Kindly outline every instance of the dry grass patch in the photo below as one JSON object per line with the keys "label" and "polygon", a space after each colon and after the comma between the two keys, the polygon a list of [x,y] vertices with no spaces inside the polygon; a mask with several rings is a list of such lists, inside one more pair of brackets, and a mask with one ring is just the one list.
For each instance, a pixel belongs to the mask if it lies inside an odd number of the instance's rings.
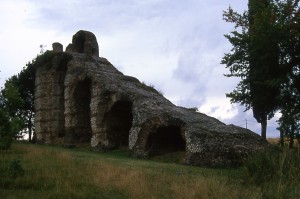
{"label": "dry grass patch", "polygon": [[200,175],[194,175],[178,173],[161,173],[163,172],[149,169],[132,167],[131,168],[118,166],[111,164],[102,162],[95,166],[92,170],[97,172],[93,176],[93,180],[96,185],[103,188],[104,186],[106,190],[113,188],[123,193],[130,198],[145,198],[143,199],[152,198],[170,198],[174,199],[191,198],[217,198],[215,199],[224,198],[240,198],[242,193],[243,198],[261,198],[261,194],[258,188],[245,189],[247,188],[238,185],[238,187],[225,177],[210,175],[206,176]]}
{"label": "dry grass patch", "polygon": [[17,157],[21,157],[21,163],[25,170],[25,175],[12,180],[4,175],[0,179],[0,191],[1,199],[8,198],[58,198],[62,199],[67,198],[140,198],[142,199],[159,198],[181,199],[182,198],[234,198],[262,198],[260,190],[255,187],[241,185],[240,170],[205,169],[174,164],[132,159],[125,156],[120,155],[120,157],[109,154],[105,154],[70,150],[59,148],[41,146],[37,146],[26,144],[14,144],[12,150],[6,154],[0,153],[2,160],[0,166],[0,170],[4,162],[8,162]]}

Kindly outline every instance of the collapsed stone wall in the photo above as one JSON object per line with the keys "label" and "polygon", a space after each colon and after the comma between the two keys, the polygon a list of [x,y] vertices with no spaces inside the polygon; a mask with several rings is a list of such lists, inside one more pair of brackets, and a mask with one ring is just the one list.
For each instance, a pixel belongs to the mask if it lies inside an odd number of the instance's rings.
{"label": "collapsed stone wall", "polygon": [[[184,163],[194,165],[217,166],[231,166],[241,164],[244,156],[266,147],[267,143],[256,134],[246,129],[230,125],[226,125],[216,119],[190,109],[176,106],[154,89],[147,86],[134,77],[125,76],[104,58],[100,58],[97,39],[90,31],[79,31],[73,37],[72,43],[67,47],[66,52],[61,52],[62,46],[56,43],[53,48],[58,54],[52,58],[51,63],[52,67],[43,67],[38,69],[36,75],[36,88],[35,101],[36,115],[35,122],[38,141],[44,143],[61,143],[67,146],[77,145],[83,143],[89,143],[94,150],[110,150],[120,147],[129,147],[132,157],[147,157],[155,155],[180,151],[185,153]],[[61,54],[67,54],[73,56],[67,63],[61,64]]]}

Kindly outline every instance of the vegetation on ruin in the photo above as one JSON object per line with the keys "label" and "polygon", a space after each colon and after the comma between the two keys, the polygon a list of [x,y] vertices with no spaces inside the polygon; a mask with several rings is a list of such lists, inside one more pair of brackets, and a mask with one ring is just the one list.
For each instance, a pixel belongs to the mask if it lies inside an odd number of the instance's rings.
{"label": "vegetation on ruin", "polygon": [[[55,70],[59,70],[63,69],[72,58],[72,55],[69,54],[64,52],[47,51],[41,55],[38,55],[33,62],[35,68],[42,67],[46,67],[44,68],[49,69],[54,68]],[[53,62],[53,58],[56,57],[56,59],[57,65],[54,65]]]}
{"label": "vegetation on ruin", "polygon": [[[24,68],[16,75],[11,76],[5,83],[4,88],[1,88],[0,99],[0,118],[2,125],[0,132],[0,148],[8,148],[10,143],[14,137],[20,137],[25,134],[28,134],[29,139],[30,143],[35,141],[34,128],[34,116],[35,112],[34,107],[35,78],[36,69],[40,67],[45,67],[46,69],[65,70],[68,62],[72,59],[71,55],[66,53],[60,52],[47,51],[40,55],[39,55],[30,62],[28,62]],[[54,65],[53,60],[56,60]]]}

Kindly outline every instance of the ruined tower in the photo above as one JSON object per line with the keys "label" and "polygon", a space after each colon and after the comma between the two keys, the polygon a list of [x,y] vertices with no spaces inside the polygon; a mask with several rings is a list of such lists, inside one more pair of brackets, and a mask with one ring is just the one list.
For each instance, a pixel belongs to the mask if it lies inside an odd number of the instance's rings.
{"label": "ruined tower", "polygon": [[53,51],[46,61],[45,66],[38,68],[36,75],[35,103],[36,113],[35,123],[37,136],[37,140],[42,143],[60,143],[66,146],[74,146],[84,143],[89,143],[94,150],[111,150],[121,146],[130,149],[132,157],[147,157],[156,155],[181,151],[185,154],[183,162],[193,165],[218,166],[231,166],[240,164],[244,156],[266,147],[267,143],[258,135],[246,129],[232,125],[226,125],[216,119],[190,109],[176,106],[154,89],[142,83],[136,78],[124,75],[120,72],[108,61],[104,58],[99,57],[98,43],[94,34],[90,32],[81,30],[73,36],[72,43],[66,48],[66,52],[62,52],[62,46],[58,43],[53,44]]}

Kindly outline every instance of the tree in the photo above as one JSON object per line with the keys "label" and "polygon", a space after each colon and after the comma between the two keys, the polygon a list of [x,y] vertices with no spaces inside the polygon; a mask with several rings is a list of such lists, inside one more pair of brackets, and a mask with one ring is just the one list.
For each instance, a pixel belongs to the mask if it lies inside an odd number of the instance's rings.
{"label": "tree", "polygon": [[35,142],[34,119],[35,112],[34,108],[35,74],[38,67],[42,67],[43,66],[47,63],[51,63],[51,61],[52,57],[56,55],[56,53],[51,51],[42,52],[42,49],[40,53],[44,53],[39,55],[30,62],[29,61],[26,65],[18,75],[14,75],[8,80],[17,88],[21,98],[24,102],[21,106],[18,107],[19,112],[19,116],[25,124],[26,128],[22,129],[28,131],[28,134],[29,142]]}
{"label": "tree", "polygon": [[262,137],[266,139],[267,120],[273,117],[275,113],[279,108],[280,85],[281,85],[285,75],[279,63],[279,42],[281,33],[277,23],[275,9],[269,0],[249,0],[249,33],[251,39],[249,43],[249,61],[250,91],[254,118],[260,123],[262,128],[261,133]]}
{"label": "tree", "polygon": [[32,60],[34,61],[28,63],[18,75],[14,77],[14,83],[18,89],[20,93],[21,98],[24,100],[24,104],[20,110],[22,113],[22,117],[26,124],[26,126],[28,130],[29,140],[30,142],[34,142],[33,134],[34,130],[34,116],[35,112],[34,107],[34,97],[35,79],[35,75],[36,69],[35,60]]}
{"label": "tree", "polygon": [[19,113],[19,107],[23,105],[24,102],[20,96],[20,94],[15,86],[10,81],[6,81],[5,86],[5,88],[1,91],[0,96],[0,120],[1,124],[0,129],[0,149],[7,149],[9,148],[14,137],[16,137],[19,132],[20,132],[23,127],[24,129],[24,125],[23,121],[19,118],[20,111]]}
{"label": "tree", "polygon": [[[28,132],[29,142],[35,142],[34,129],[34,116],[35,112],[34,107],[34,97],[35,79],[35,75],[37,67],[39,67],[39,60],[42,55],[38,55],[35,59],[28,63],[26,65],[18,75],[14,75],[7,80],[5,85],[5,89],[2,90],[2,93],[6,93],[7,88],[13,86],[18,94],[21,101],[17,102],[13,102],[14,106],[13,110],[8,108],[6,111],[9,115],[16,115],[21,122],[22,120],[23,126],[22,130]],[[2,103],[7,106],[10,102],[10,100],[7,100]]]}
{"label": "tree", "polygon": [[294,143],[294,139],[297,138],[299,139],[300,134],[300,93],[295,90],[295,88],[292,88],[293,86],[286,84],[283,89],[282,93],[282,97],[281,112],[282,115],[278,121],[279,125],[278,129],[280,132],[280,140],[282,147],[284,144],[284,137],[287,137],[289,141],[289,148],[293,148]]}
{"label": "tree", "polygon": [[281,68],[278,62],[279,58],[278,40],[279,30],[274,17],[274,10],[272,5],[269,0],[249,0],[248,8],[248,12],[244,12],[242,15],[235,12],[230,7],[224,14],[224,19],[228,22],[235,23],[235,29],[232,33],[232,35],[224,35],[234,47],[231,52],[224,56],[221,63],[226,64],[226,68],[229,68],[230,72],[229,77],[240,77],[241,80],[234,91],[226,95],[230,98],[232,103],[240,103],[246,106],[246,110],[252,109],[254,118],[261,124],[261,135],[263,139],[266,139],[267,120],[272,118],[279,107],[278,99],[280,95],[280,86],[283,75]]}
{"label": "tree", "polygon": [[[29,139],[30,142],[35,142],[34,119],[35,112],[34,107],[34,102],[35,82],[35,78],[36,70],[40,67],[44,67],[48,69],[56,67],[55,70],[59,70],[59,68],[67,64],[72,57],[72,56],[66,53],[60,52],[47,51],[42,54],[38,56],[30,62],[26,64],[26,65],[20,73],[9,78],[8,83],[13,85],[17,90],[23,102],[22,104],[18,104],[16,107],[18,111],[18,116],[20,120],[22,120],[26,126],[22,129],[28,131]],[[56,56],[56,64],[54,67],[52,60]],[[15,113],[7,110],[11,115]]]}
{"label": "tree", "polygon": [[299,140],[300,116],[300,23],[300,11],[299,0],[289,0],[287,1],[279,1],[277,5],[278,13],[277,17],[278,23],[282,25],[283,34],[281,34],[281,41],[279,44],[281,50],[279,62],[286,71],[287,77],[282,85],[281,90],[281,105],[280,109],[282,117],[278,120],[281,137],[281,142],[282,146],[284,137],[289,137],[289,145],[291,149],[293,146],[295,136]]}
{"label": "tree", "polygon": [[[300,50],[300,25],[299,0],[249,0],[248,6],[248,10],[241,14],[236,13],[230,7],[224,14],[224,19],[228,22],[235,23],[235,29],[231,35],[224,35],[233,46],[232,50],[224,56],[221,63],[226,64],[226,68],[229,68],[230,72],[227,77],[239,77],[241,80],[234,91],[226,95],[231,98],[231,103],[240,103],[246,106],[246,110],[252,109],[254,118],[260,123],[262,128],[261,133],[262,137],[266,139],[266,134],[267,120],[273,117],[276,111],[281,110],[282,117],[279,123],[283,125],[281,129],[285,129],[288,126],[295,131],[298,117],[295,117],[295,111],[299,109],[298,103],[300,87],[300,74],[299,70]],[[292,105],[287,103],[292,100],[296,103]]]}

